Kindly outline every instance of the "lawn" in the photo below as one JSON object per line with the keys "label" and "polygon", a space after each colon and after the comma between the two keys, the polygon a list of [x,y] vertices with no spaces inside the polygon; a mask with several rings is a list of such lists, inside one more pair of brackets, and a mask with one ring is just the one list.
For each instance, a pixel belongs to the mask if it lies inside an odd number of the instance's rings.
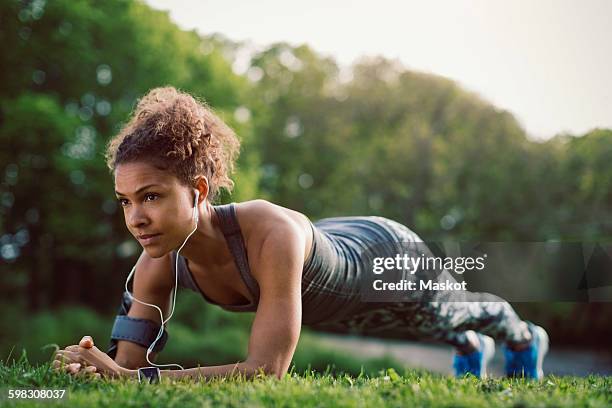
{"label": "lawn", "polygon": [[[191,380],[171,381],[165,378],[157,385],[141,384],[128,380],[99,380],[77,379],[68,375],[51,371],[48,364],[33,366],[24,358],[9,364],[0,362],[0,406],[14,407],[33,406],[108,407],[205,407],[209,406],[252,407],[264,406],[285,407],[382,407],[386,406],[475,407],[507,406],[514,407],[584,406],[589,407],[612,407],[612,377],[591,376],[585,378],[549,376],[539,383],[520,379],[500,379],[480,380],[473,377],[458,379],[411,370],[399,373],[392,368],[380,371],[377,375],[330,374],[333,370],[322,372],[308,370],[301,373],[292,370],[281,380],[271,377],[262,377],[251,380],[236,378],[232,380],[218,379],[199,383]],[[8,389],[37,389],[66,389],[65,399],[56,401],[46,400],[8,399]]]}

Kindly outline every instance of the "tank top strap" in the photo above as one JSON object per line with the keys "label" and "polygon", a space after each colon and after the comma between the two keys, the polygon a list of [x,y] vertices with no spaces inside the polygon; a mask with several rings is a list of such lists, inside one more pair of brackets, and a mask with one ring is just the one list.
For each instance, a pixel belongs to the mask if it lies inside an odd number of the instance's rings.
{"label": "tank top strap", "polygon": [[237,220],[235,209],[235,203],[221,205],[212,206],[220,220],[220,227],[225,237],[238,269],[247,287],[253,296],[254,304],[258,304],[260,292],[258,283],[251,273],[248,261],[248,257],[240,226]]}

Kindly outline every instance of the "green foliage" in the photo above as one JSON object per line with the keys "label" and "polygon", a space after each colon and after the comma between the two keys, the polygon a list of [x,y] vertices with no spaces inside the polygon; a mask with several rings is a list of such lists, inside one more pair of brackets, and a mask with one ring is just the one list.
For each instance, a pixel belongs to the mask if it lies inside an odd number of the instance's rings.
{"label": "green foliage", "polygon": [[[340,80],[336,63],[315,54],[305,46],[293,48],[285,44],[274,44],[254,57],[252,64],[264,73],[254,90],[255,132],[266,137],[259,140],[263,168],[261,190],[283,205],[303,211],[314,219],[330,216],[375,214],[388,217],[409,226],[426,239],[450,238],[488,241],[545,241],[551,239],[610,239],[610,179],[606,165],[612,158],[609,148],[612,130],[596,130],[581,137],[558,137],[544,143],[530,141],[512,114],[497,109],[445,78],[408,71],[398,64],[382,58],[363,59],[352,67],[352,79]],[[298,69],[287,63],[287,54],[301,61]]]}

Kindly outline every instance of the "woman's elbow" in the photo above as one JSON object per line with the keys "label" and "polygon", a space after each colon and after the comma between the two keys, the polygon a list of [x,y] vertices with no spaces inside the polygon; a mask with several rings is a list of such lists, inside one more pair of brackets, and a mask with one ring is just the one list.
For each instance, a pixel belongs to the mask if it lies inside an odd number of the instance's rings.
{"label": "woman's elbow", "polygon": [[[150,365],[146,358],[147,349],[140,345],[127,341],[120,340],[117,345],[117,352],[114,360],[120,367],[131,369],[137,369],[141,367],[151,366]],[[158,353],[152,352],[149,355],[149,361],[155,362],[156,354]]]}
{"label": "woman's elbow", "polygon": [[262,374],[262,373],[267,376],[273,376],[280,380],[287,372],[288,368],[288,364],[284,364],[277,362],[260,361],[256,360],[250,360],[249,363],[251,366],[255,375]]}

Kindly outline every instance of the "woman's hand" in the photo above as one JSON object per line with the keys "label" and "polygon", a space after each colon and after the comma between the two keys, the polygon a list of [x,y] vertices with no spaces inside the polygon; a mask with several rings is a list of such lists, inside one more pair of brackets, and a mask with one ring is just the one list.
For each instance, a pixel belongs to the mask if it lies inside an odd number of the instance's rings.
{"label": "woman's hand", "polygon": [[89,336],[84,336],[78,345],[72,345],[56,352],[53,363],[54,370],[62,370],[74,375],[85,376],[90,375],[95,378],[106,377],[118,377],[122,376],[124,370],[109,356],[94,346],[93,339]]}

